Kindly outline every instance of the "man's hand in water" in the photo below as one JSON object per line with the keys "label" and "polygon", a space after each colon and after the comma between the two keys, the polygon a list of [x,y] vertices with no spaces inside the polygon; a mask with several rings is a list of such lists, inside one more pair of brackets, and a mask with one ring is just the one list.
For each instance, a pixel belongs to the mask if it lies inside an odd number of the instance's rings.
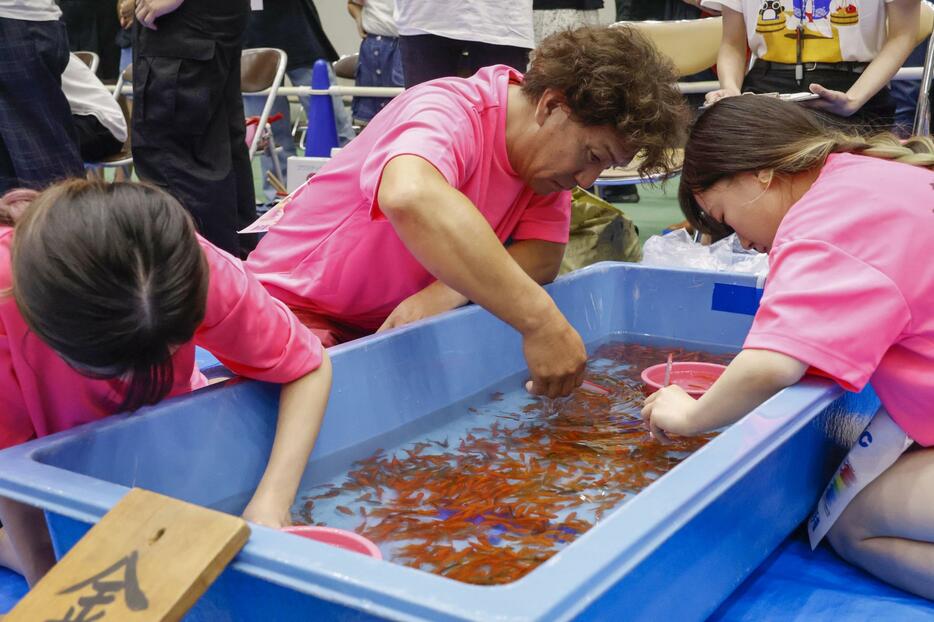
{"label": "man's hand in water", "polygon": [[524,352],[532,379],[529,391],[534,394],[547,396],[552,398],[568,395],[582,383],[587,357],[585,347],[579,335],[555,307],[553,317],[536,328],[524,333]]}
{"label": "man's hand in water", "polygon": [[142,25],[153,30],[156,30],[155,20],[164,15],[173,12],[182,4],[184,0],[137,0],[135,10],[137,18]]}

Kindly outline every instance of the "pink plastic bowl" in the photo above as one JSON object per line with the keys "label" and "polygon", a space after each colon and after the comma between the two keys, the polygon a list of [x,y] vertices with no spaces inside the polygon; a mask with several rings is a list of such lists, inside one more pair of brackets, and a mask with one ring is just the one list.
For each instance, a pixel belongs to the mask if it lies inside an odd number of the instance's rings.
{"label": "pink plastic bowl", "polygon": [[[670,383],[681,387],[689,394],[694,397],[699,397],[705,393],[722,374],[726,367],[718,364],[698,362],[673,362],[671,368]],[[642,389],[647,396],[663,386],[666,366],[665,363],[649,367],[643,370],[641,377],[645,385]]]}
{"label": "pink plastic bowl", "polygon": [[359,553],[378,559],[383,559],[378,547],[370,540],[353,532],[336,528],[315,526],[293,526],[284,528],[283,531],[337,547],[342,549]]}

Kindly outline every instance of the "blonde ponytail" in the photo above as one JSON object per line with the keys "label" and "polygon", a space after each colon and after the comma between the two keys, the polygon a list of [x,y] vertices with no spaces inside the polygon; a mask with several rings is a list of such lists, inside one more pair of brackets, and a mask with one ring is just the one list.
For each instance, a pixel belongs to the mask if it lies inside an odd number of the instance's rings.
{"label": "blonde ponytail", "polygon": [[689,222],[700,231],[721,237],[732,232],[728,227],[709,218],[696,200],[696,193],[708,189],[722,179],[752,171],[772,170],[777,174],[790,175],[822,167],[828,156],[834,153],[852,153],[929,168],[934,167],[934,141],[926,137],[918,137],[902,142],[893,134],[884,133],[873,136],[862,136],[833,125],[800,105],[770,97],[746,95],[721,99],[697,119],[686,144],[679,191],[679,202]]}

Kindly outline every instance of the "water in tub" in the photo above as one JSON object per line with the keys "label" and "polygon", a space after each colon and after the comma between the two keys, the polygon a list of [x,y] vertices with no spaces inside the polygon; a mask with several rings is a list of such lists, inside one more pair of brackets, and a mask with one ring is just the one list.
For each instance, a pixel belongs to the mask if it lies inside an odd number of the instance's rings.
{"label": "water in tub", "polygon": [[[356,531],[377,543],[386,559],[465,582],[477,584],[503,584],[521,578],[707,442],[713,435],[678,440],[672,445],[661,445],[649,438],[638,415],[643,399],[640,376],[642,369],[665,359],[671,349],[615,341],[598,347],[588,363],[587,380],[593,385],[559,401],[531,396],[524,389],[520,378],[510,379],[511,390],[489,394],[484,401],[460,405],[437,426],[397,445],[382,449],[328,481],[299,493],[292,514],[296,524],[318,524]],[[733,355],[714,355],[674,349],[675,361],[699,360],[726,364]]]}

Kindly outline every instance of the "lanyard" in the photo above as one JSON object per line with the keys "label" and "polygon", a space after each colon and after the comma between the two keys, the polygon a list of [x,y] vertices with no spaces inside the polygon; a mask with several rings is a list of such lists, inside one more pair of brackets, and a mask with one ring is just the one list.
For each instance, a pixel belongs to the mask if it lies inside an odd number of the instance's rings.
{"label": "lanyard", "polygon": [[803,57],[803,45],[804,31],[803,26],[799,23],[796,29],[796,54],[795,77],[798,86],[800,87],[803,81],[804,76]]}

